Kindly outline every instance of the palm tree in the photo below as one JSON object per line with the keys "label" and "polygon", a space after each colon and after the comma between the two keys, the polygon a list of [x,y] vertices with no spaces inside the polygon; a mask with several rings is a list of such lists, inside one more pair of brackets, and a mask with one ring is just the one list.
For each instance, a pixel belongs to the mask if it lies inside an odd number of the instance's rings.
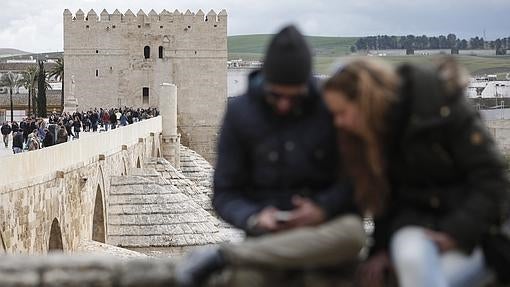
{"label": "palm tree", "polygon": [[64,106],[64,60],[63,58],[59,58],[56,62],[56,66],[50,71],[49,76],[50,77],[55,77],[56,80],[60,80],[62,82],[61,97],[61,109],[63,112]]}
{"label": "palm tree", "polygon": [[[31,99],[35,94],[35,89],[37,81],[36,79],[37,73],[37,68],[33,66],[32,66],[22,73],[21,85],[28,90],[28,115],[30,116],[32,111],[31,108]],[[34,100],[34,104],[35,106],[35,102]]]}
{"label": "palm tree", "polygon": [[3,75],[0,80],[0,86],[3,86],[9,88],[10,99],[10,103],[11,121],[12,122],[14,121],[13,114],[13,98],[12,100],[13,89],[15,89],[20,86],[20,76],[11,72],[7,72],[9,73]]}

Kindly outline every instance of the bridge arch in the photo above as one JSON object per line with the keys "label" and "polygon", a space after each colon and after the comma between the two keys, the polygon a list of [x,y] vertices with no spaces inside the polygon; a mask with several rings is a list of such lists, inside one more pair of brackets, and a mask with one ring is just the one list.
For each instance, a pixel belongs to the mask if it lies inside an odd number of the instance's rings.
{"label": "bridge arch", "polygon": [[106,235],[105,229],[104,208],[104,203],[103,194],[100,184],[97,185],[96,194],[94,208],[93,216],[92,233],[92,240],[100,242],[105,243]]}
{"label": "bridge arch", "polygon": [[0,231],[0,254],[5,254],[7,251],[4,240],[3,239],[2,233]]}
{"label": "bridge arch", "polygon": [[63,244],[61,228],[59,222],[57,218],[54,218],[51,225],[49,242],[48,247],[49,245],[48,250],[51,252],[58,252],[58,251],[62,252],[63,250]]}
{"label": "bridge arch", "polygon": [[106,190],[105,183],[104,174],[102,165],[99,165],[97,170],[96,177],[97,181],[96,179],[95,185],[100,187],[104,194],[105,188]]}

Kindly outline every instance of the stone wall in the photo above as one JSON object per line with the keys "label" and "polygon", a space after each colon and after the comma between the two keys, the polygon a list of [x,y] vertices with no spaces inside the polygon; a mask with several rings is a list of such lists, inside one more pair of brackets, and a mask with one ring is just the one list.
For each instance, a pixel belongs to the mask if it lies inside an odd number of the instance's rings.
{"label": "stone wall", "polygon": [[[167,259],[140,258],[134,259],[121,259],[117,257],[97,256],[66,256],[53,254],[45,257],[2,257],[0,261],[0,286],[49,287],[63,286],[76,287],[168,287],[177,286],[175,278],[175,267],[177,262]],[[308,272],[301,276],[290,276],[285,279],[278,277],[275,282],[264,282],[268,286],[300,286],[307,287],[330,286],[344,287],[353,286],[352,277],[355,272],[352,268],[341,268],[336,272]],[[233,269],[228,268],[220,274],[212,276],[203,286],[225,287],[230,286],[262,286],[261,281],[252,281],[260,278],[255,272],[264,272],[265,269],[247,269],[243,268]],[[274,273],[270,272],[270,276],[274,277]],[[387,286],[394,286],[392,283]]]}
{"label": "stone wall", "polygon": [[9,156],[2,158],[2,166],[8,167],[0,172],[0,233],[2,249],[11,254],[45,254],[51,249],[59,249],[65,251],[75,251],[81,240],[94,239],[101,242],[108,241],[105,237],[108,218],[104,208],[109,196],[110,177],[129,174],[132,169],[149,157],[156,156],[160,151],[161,117],[157,117],[104,133],[94,134],[75,141],[35,151]]}
{"label": "stone wall", "polygon": [[493,121],[486,121],[486,124],[490,132],[496,141],[500,150],[501,150],[506,157],[510,157],[510,120],[497,120]]}
{"label": "stone wall", "polygon": [[168,287],[175,286],[174,273],[174,262],[170,260],[138,259],[123,260],[116,257],[94,256],[72,256],[52,255],[44,257],[2,257],[0,261],[0,286],[20,286],[31,287],[66,286],[79,287],[77,286],[127,287],[150,286],[154,287],[163,286]]}

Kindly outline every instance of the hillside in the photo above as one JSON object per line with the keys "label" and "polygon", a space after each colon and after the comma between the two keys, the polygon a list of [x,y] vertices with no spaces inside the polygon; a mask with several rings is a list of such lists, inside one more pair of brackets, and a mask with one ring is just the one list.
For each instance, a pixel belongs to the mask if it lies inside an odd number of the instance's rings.
{"label": "hillside", "polygon": [[[314,50],[315,58],[315,70],[319,73],[328,74],[335,62],[347,61],[351,56],[362,56],[360,55],[352,55],[349,48],[359,39],[355,37],[322,37],[308,36],[307,39]],[[262,57],[271,35],[240,35],[228,37],[229,59],[260,60]],[[506,74],[510,72],[510,56],[480,56],[460,55],[455,57],[461,63],[474,75],[496,74],[503,79]],[[414,56],[387,56],[380,58],[393,64],[399,64],[404,62],[425,63],[432,61],[436,56],[412,55]]]}
{"label": "hillside", "polygon": [[[272,35],[264,34],[259,35],[249,35],[229,36],[228,41],[229,59],[237,59],[242,58],[246,60],[257,60],[261,59],[269,40]],[[312,47],[316,56],[333,57],[338,57],[348,55],[350,52],[350,47],[356,42],[358,38],[352,37],[332,37],[306,36],[307,40]]]}
{"label": "hillside", "polygon": [[23,51],[15,49],[7,48],[0,48],[0,57],[2,57],[16,55],[28,54],[28,52]]}

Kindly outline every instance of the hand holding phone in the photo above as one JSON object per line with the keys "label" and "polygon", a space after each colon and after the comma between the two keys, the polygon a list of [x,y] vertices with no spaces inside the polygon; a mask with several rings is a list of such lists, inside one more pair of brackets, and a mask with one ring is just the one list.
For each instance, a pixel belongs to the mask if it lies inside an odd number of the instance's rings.
{"label": "hand holding phone", "polygon": [[288,211],[278,211],[276,212],[275,212],[274,216],[278,224],[281,224],[289,222],[292,218],[292,212]]}

